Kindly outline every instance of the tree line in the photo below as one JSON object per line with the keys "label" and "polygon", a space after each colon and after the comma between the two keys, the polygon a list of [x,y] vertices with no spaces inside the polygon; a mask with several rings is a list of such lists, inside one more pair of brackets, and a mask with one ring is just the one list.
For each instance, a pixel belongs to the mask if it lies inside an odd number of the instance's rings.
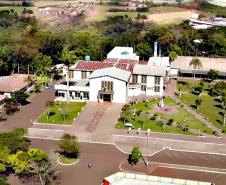
{"label": "tree line", "polygon": [[[158,41],[161,47],[161,54],[164,56],[169,56],[172,61],[179,55],[222,57],[226,56],[226,28],[222,27],[217,27],[206,30],[195,30],[189,26],[187,22],[177,25],[160,26],[153,23],[144,23],[144,21],[131,19],[127,16],[122,16],[110,17],[106,20],[89,24],[81,22],[75,27],[69,27],[58,30],[44,28],[40,25],[38,20],[30,15],[18,15],[17,13],[9,11],[2,11],[0,15],[0,75],[7,75],[18,72],[21,73],[34,73],[38,75],[46,75],[53,65],[60,63],[65,63],[69,65],[73,63],[77,60],[82,60],[86,55],[90,56],[92,60],[103,60],[111,49],[115,46],[129,46],[134,48],[136,52],[142,59],[146,60],[153,55],[153,42]],[[198,39],[199,43],[194,41]]]}

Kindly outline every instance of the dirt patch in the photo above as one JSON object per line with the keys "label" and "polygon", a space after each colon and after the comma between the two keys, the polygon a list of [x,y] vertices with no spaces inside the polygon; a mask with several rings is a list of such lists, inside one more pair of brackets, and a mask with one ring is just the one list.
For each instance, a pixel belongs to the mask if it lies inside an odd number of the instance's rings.
{"label": "dirt patch", "polygon": [[174,20],[187,20],[191,18],[193,13],[192,11],[184,11],[182,12],[178,12],[162,13],[158,13],[152,14],[148,16],[148,21],[151,21],[159,23],[159,22],[163,23],[170,22]]}
{"label": "dirt patch", "polygon": [[151,111],[156,112],[170,115],[178,113],[178,109],[174,108],[176,107],[169,106],[165,106],[162,108],[157,105],[153,108],[153,110]]}

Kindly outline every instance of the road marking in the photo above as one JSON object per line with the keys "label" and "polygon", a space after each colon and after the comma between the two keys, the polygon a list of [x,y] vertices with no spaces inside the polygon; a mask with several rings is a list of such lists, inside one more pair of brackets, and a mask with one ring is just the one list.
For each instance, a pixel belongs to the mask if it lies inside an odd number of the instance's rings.
{"label": "road marking", "polygon": [[184,152],[191,153],[200,154],[198,153],[203,154],[218,155],[226,156],[226,154],[224,153],[220,153],[208,152],[196,151],[188,150],[174,149],[170,148],[169,150],[173,151]]}
{"label": "road marking", "polygon": [[50,140],[60,140],[62,139],[51,138],[41,137],[31,136],[27,136],[27,138],[35,139],[39,139]]}
{"label": "road marking", "polygon": [[51,131],[64,132],[64,130],[59,130],[51,129],[37,128],[28,128],[28,130],[42,130]]}
{"label": "road marking", "polygon": [[[192,171],[197,171],[202,172],[213,173],[226,174],[226,171],[224,172],[211,170],[197,169],[197,167],[200,168],[217,169],[223,170],[225,169],[215,168],[204,167],[196,166],[191,166],[183,165],[169,164],[171,165],[176,165],[176,167],[168,166],[164,166],[164,164],[168,164],[169,163],[159,163],[151,162],[149,163],[160,164],[160,166],[158,167],[167,168],[178,169]],[[181,167],[177,167],[179,166],[185,166],[190,167],[192,168]],[[195,169],[193,168],[196,167]]]}
{"label": "road marking", "polygon": [[[164,140],[177,142],[181,142],[194,143],[206,144],[213,145],[217,145],[221,146],[226,145],[226,142],[225,144],[219,143],[210,142],[206,142],[202,141],[204,142],[198,141],[189,141],[177,139],[162,138],[154,137],[155,138],[149,137],[149,140],[154,140],[152,139],[159,140]],[[145,139],[148,137],[142,136],[137,136],[127,135],[113,134],[113,136],[125,137],[132,138]]]}

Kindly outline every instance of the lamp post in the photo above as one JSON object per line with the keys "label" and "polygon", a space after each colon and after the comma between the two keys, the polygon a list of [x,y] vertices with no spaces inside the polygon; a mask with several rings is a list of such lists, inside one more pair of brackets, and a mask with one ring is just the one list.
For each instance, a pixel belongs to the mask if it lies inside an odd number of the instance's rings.
{"label": "lamp post", "polygon": [[149,135],[151,131],[148,127],[147,132],[147,157],[146,162],[147,160],[146,165],[148,171],[148,151],[149,139]]}

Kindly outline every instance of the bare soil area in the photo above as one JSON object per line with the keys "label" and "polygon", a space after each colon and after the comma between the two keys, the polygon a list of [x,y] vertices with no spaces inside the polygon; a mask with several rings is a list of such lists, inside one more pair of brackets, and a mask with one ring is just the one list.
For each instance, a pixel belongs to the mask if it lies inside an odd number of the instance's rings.
{"label": "bare soil area", "polygon": [[192,11],[183,11],[181,12],[176,12],[162,13],[158,13],[152,14],[148,16],[148,20],[151,21],[158,23],[170,23],[177,20],[179,21],[180,20],[187,20],[191,18],[193,13]]}

